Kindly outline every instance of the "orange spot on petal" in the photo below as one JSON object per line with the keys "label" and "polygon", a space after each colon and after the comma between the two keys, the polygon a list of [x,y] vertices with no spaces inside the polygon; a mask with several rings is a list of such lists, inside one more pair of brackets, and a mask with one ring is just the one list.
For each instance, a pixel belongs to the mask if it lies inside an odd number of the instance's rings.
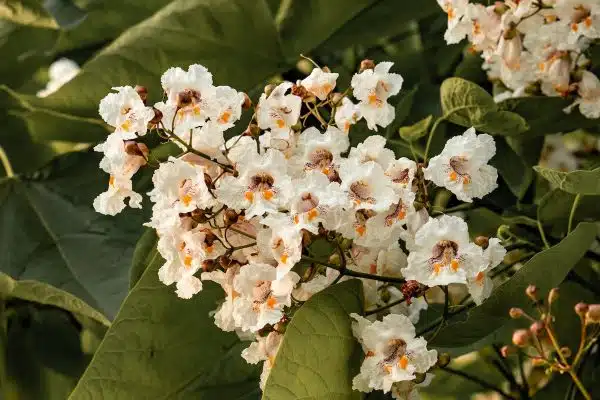
{"label": "orange spot on petal", "polygon": [[191,256],[187,255],[186,255],[184,259],[184,264],[186,268],[190,268],[193,258]]}
{"label": "orange spot on petal", "polygon": [[409,360],[408,359],[406,356],[402,356],[399,361],[398,364],[399,367],[403,369],[406,369],[408,365]]}
{"label": "orange spot on petal", "polygon": [[280,256],[280,262],[284,264],[287,263],[288,259],[288,255],[285,253]]}
{"label": "orange spot on petal", "polygon": [[266,303],[268,308],[273,309],[277,303],[277,300],[273,297],[270,296],[267,300]]}
{"label": "orange spot on petal", "polygon": [[434,268],[434,272],[436,275],[440,273],[442,267],[441,263],[434,263],[433,268]]}
{"label": "orange spot on petal", "polygon": [[314,208],[309,211],[308,212],[308,220],[311,221],[319,215],[319,211]]}
{"label": "orange spot on petal", "polygon": [[279,129],[280,128],[284,128],[285,126],[285,121],[282,119],[278,119],[275,121]]}
{"label": "orange spot on petal", "polygon": [[366,231],[366,227],[363,225],[361,225],[356,228],[355,229],[359,236],[363,236],[364,235]]}
{"label": "orange spot on petal", "polygon": [[251,191],[247,191],[246,193],[245,191],[244,197],[247,201],[252,202],[253,202],[254,198],[254,193]]}
{"label": "orange spot on petal", "polygon": [[264,200],[270,201],[273,197],[274,195],[273,191],[269,190],[265,190],[262,192]]}
{"label": "orange spot on petal", "polygon": [[376,274],[377,270],[377,265],[373,263],[371,265],[370,263],[370,268],[369,273],[374,274]]}
{"label": "orange spot on petal", "polygon": [[457,179],[457,173],[454,171],[453,171],[449,173],[449,177],[451,181],[456,181]]}
{"label": "orange spot on petal", "polygon": [[459,267],[459,263],[460,264],[458,260],[455,259],[451,261],[451,268],[455,271],[457,271]]}
{"label": "orange spot on petal", "polygon": [[192,197],[191,196],[186,194],[187,195],[183,195],[180,199],[182,203],[186,206],[188,206],[190,203],[192,199]]}

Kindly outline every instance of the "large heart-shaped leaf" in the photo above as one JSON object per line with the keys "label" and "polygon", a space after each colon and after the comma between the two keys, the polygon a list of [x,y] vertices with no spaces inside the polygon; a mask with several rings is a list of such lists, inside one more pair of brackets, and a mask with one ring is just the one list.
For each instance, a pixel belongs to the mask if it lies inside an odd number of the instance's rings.
{"label": "large heart-shaped leaf", "polygon": [[557,287],[588,249],[595,238],[597,227],[590,223],[580,223],[576,229],[558,244],[537,254],[531,259],[511,278],[495,289],[491,296],[484,303],[470,310],[467,321],[452,324],[442,329],[432,343],[436,346],[445,347],[465,346],[483,338],[496,330],[510,320],[508,312],[511,307],[520,307],[527,311],[532,307],[524,292],[529,283],[536,285],[541,293],[545,293],[553,287]]}
{"label": "large heart-shaped leaf", "polygon": [[158,280],[158,269],[165,261],[157,254],[150,263],[138,282],[128,295],[104,340],[70,398],[74,400],[85,399],[145,399],[170,398],[207,400],[216,398],[231,399],[259,399],[258,369],[241,359],[241,351],[246,344],[241,342],[235,333],[223,332],[215,326],[209,313],[216,308],[218,300],[224,296],[221,288],[209,282],[200,293],[190,300],[184,300],[177,297],[172,288],[166,286]]}
{"label": "large heart-shaped leaf", "polygon": [[[143,213],[131,210],[126,214],[114,218],[102,216],[94,211],[91,204],[95,196],[105,190],[107,176],[97,168],[99,157],[90,153],[71,153],[57,159],[40,171],[28,176],[0,180],[0,270],[15,278],[42,281],[74,294],[112,318],[126,294],[128,286],[128,268],[135,241],[142,231]],[[145,187],[141,187],[137,189],[143,192]]]}
{"label": "large heart-shaped leaf", "polygon": [[352,379],[358,372],[360,364],[360,347],[352,333],[349,313],[362,313],[363,303],[361,281],[351,280],[330,287],[312,297],[296,312],[286,330],[284,338],[267,381],[263,396],[263,400],[296,399],[361,399],[361,393],[352,390]]}
{"label": "large heart-shaped leaf", "polygon": [[[575,201],[575,194],[565,192],[559,189],[554,189],[546,194],[540,201],[537,212],[537,219],[543,223],[545,229],[548,229],[550,234],[556,237],[561,237],[567,233],[569,219],[571,214],[571,210]],[[598,205],[600,201],[600,196],[582,196],[579,200],[573,216],[573,224],[583,221],[595,221],[600,220],[600,209]]]}

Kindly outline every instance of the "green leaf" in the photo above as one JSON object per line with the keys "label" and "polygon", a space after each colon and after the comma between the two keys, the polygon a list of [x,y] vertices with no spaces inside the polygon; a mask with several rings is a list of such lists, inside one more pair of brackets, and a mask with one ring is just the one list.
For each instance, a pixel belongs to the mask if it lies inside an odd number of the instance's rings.
{"label": "green leaf", "polygon": [[498,111],[498,107],[494,101],[492,96],[477,84],[460,78],[448,78],[442,84],[440,90],[442,107],[444,118],[458,125],[466,127],[475,127],[477,130],[496,135],[519,135],[528,129],[527,123],[520,115],[506,111]]}
{"label": "green leaf", "polygon": [[600,167],[593,170],[580,170],[569,172],[565,172],[543,167],[537,166],[533,168],[540,176],[549,181],[552,186],[572,194],[593,195],[600,195]]}
{"label": "green leaf", "polygon": [[389,139],[390,138],[394,137],[401,125],[408,117],[413,104],[414,98],[418,88],[418,85],[407,91],[403,91],[398,95],[399,99],[395,107],[395,116],[394,120],[385,130],[385,137]]}
{"label": "green leaf", "polygon": [[[58,158],[42,170],[30,175],[0,181],[0,270],[16,279],[37,280],[50,284],[75,295],[112,318],[126,294],[128,286],[128,268],[135,241],[141,233],[146,216],[140,211],[128,210],[126,214],[113,217],[102,216],[92,209],[93,198],[106,189],[108,176],[98,169],[99,155],[89,153],[71,153]],[[140,192],[146,192],[146,186],[135,188]]]}
{"label": "green leaf", "polygon": [[363,396],[358,392],[352,390],[352,379],[359,372],[361,347],[352,335],[350,313],[362,313],[363,303],[361,281],[351,280],[330,287],[312,297],[296,312],[287,328],[283,341],[279,349],[264,390],[263,400],[296,399],[359,399]]}
{"label": "green leaf", "polygon": [[495,289],[490,297],[480,305],[471,310],[466,321],[453,324],[443,328],[432,343],[436,346],[445,347],[453,347],[467,345],[485,337],[510,321],[508,312],[511,307],[520,307],[527,311],[532,307],[524,292],[529,284],[536,285],[541,293],[545,293],[562,282],[568,273],[583,256],[590,246],[596,236],[596,225],[588,223],[580,223],[576,229],[558,244],[537,254],[524,265],[515,275]]}
{"label": "green leaf", "polygon": [[511,191],[518,199],[522,199],[533,180],[533,171],[529,165],[514,151],[504,138],[497,138],[496,143],[496,154],[492,159],[490,164],[497,168],[499,173],[506,183]]}
{"label": "green leaf", "polygon": [[260,391],[258,387],[258,371],[256,367],[248,364],[241,358],[241,351],[247,344],[241,342],[235,333],[223,332],[216,327],[209,315],[223,296],[222,288],[210,282],[204,284],[204,290],[190,300],[177,298],[172,287],[167,287],[158,280],[158,269],[165,262],[158,255],[149,265],[138,282],[128,295],[116,318],[86,371],[71,395],[70,399],[130,399],[155,398],[208,399],[258,399]]}
{"label": "green leaf", "polygon": [[569,114],[564,113],[563,109],[573,102],[559,97],[548,97],[536,96],[528,97],[508,99],[498,104],[499,109],[513,112],[518,114],[525,119],[529,127],[527,134],[529,136],[536,136],[562,132],[567,132],[579,129],[583,129],[597,125],[597,120],[585,118],[578,110],[574,110]]}
{"label": "green leaf", "polygon": [[[552,236],[559,237],[566,235],[568,227],[568,221],[576,195],[565,192],[559,189],[555,189],[548,192],[540,201],[537,212],[537,217]],[[600,196],[582,196],[580,200],[573,218],[574,224],[584,221],[595,221],[600,220],[600,207],[598,207]]]}
{"label": "green leaf", "polygon": [[413,142],[428,134],[431,123],[433,116],[430,115],[422,120],[410,126],[400,127],[399,131],[400,137],[409,142]]}
{"label": "green leaf", "polygon": [[157,256],[157,251],[156,246],[158,241],[158,237],[155,230],[151,228],[146,228],[137,243],[134,250],[130,271],[129,289],[133,289],[143,274],[147,267],[151,262],[153,258]]}
{"label": "green leaf", "polygon": [[62,309],[78,316],[91,318],[103,325],[109,326],[110,322],[104,316],[82,300],[69,293],[47,284],[31,280],[24,280],[16,281],[0,271],[0,296],[7,299],[16,299],[30,302],[46,306],[50,306]]}

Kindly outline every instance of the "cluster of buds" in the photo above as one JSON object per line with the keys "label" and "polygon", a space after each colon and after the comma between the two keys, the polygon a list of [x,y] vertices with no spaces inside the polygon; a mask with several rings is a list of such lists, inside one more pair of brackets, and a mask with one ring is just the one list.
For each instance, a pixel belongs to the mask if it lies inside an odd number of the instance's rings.
{"label": "cluster of buds", "polygon": [[497,1],[488,6],[463,0],[437,0],[448,16],[448,28],[445,34],[446,43],[457,43],[468,37],[473,52],[480,53],[483,59],[483,66],[491,80],[498,82],[504,89],[495,99],[499,101],[512,97],[520,97],[537,94],[549,96],[576,96],[575,102],[564,111],[568,112],[578,105],[582,114],[589,118],[600,118],[600,80],[589,70],[590,62],[583,53],[600,37],[600,3],[588,0],[513,0]]}
{"label": "cluster of buds", "polygon": [[514,347],[504,346],[501,351],[505,357],[514,352],[519,352],[529,358],[534,366],[544,367],[548,373],[556,372],[570,374],[586,399],[591,399],[585,388],[579,385],[580,381],[576,374],[577,368],[586,354],[597,341],[600,334],[600,304],[588,305],[581,302],[575,305],[574,310],[581,320],[581,329],[580,342],[575,352],[567,346],[563,346],[559,343],[556,329],[556,325],[560,323],[552,312],[552,306],[559,298],[559,288],[551,289],[545,301],[540,296],[538,289],[531,284],[525,291],[526,296],[533,302],[534,308],[538,315],[537,319],[520,308],[511,308],[508,313],[512,319],[527,319],[530,323],[529,328],[514,330],[512,337],[512,343]]}

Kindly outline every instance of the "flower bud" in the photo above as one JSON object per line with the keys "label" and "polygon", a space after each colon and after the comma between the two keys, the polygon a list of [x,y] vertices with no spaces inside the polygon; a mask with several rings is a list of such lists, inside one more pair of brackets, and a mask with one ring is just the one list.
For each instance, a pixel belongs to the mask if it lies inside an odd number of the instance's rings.
{"label": "flower bud", "polygon": [[500,354],[501,352],[502,357],[507,358],[509,354],[511,354],[513,350],[513,348],[507,345],[504,345],[500,350]]}
{"label": "flower bud", "polygon": [[220,255],[217,260],[219,264],[222,268],[227,269],[231,266],[232,262],[232,261],[229,257],[225,255]]}
{"label": "flower bud", "polygon": [[526,289],[525,292],[527,296],[535,302],[537,301],[537,295],[538,291],[537,287],[533,285],[529,285]]}
{"label": "flower bud", "polygon": [[387,303],[390,301],[391,297],[391,295],[389,291],[385,286],[380,292],[379,295],[380,299],[385,303]]}
{"label": "flower bud", "polygon": [[586,314],[589,308],[589,306],[585,303],[581,302],[577,304],[576,304],[574,308],[576,313],[582,318],[585,317]]}
{"label": "flower bud", "polygon": [[195,221],[200,223],[204,223],[208,221],[205,211],[204,211],[200,209],[196,209],[191,212],[191,218]]}
{"label": "flower bud", "polygon": [[214,187],[213,183],[212,178],[209,174],[205,173],[203,175],[205,184],[208,188],[212,188]]}
{"label": "flower bud", "polygon": [[298,122],[291,126],[291,129],[295,132],[299,132],[301,131],[303,127],[301,122]]}
{"label": "flower bud", "polygon": [[264,92],[266,95],[268,97],[276,87],[276,85],[274,84],[269,84],[264,87]]}
{"label": "flower bud", "polygon": [[549,293],[548,298],[548,303],[551,304],[558,299],[559,295],[559,289],[557,288],[552,288]]}
{"label": "flower bud", "polygon": [[251,135],[254,137],[255,137],[259,136],[260,132],[260,129],[257,124],[250,124],[248,127],[249,130]]}
{"label": "flower bud", "polygon": [[536,356],[538,357],[532,357],[531,360],[533,366],[542,366],[546,364],[546,362],[542,357]]}
{"label": "flower bud", "polygon": [[510,226],[506,225],[500,225],[497,230],[496,236],[501,240],[505,240],[511,237]]}
{"label": "flower bud", "polygon": [[375,64],[373,60],[367,59],[361,60],[359,72],[362,72],[368,69],[373,69],[375,68]]}
{"label": "flower bud", "polygon": [[238,221],[239,216],[237,212],[235,210],[231,209],[226,209],[223,215],[223,218],[225,226],[230,226],[234,224]]}
{"label": "flower bud", "polygon": [[144,104],[146,104],[146,102],[148,94],[146,87],[140,85],[136,85],[135,87],[135,91],[137,92]]}
{"label": "flower bud", "polygon": [[438,355],[438,359],[437,364],[439,367],[444,367],[448,365],[450,363],[451,359],[450,355],[447,353],[442,353]]}
{"label": "flower bud", "polygon": [[529,341],[530,337],[530,334],[528,330],[524,329],[518,329],[520,330],[516,330],[513,334],[512,339],[513,344],[519,347],[523,347],[527,345]]}
{"label": "flower bud", "polygon": [[326,73],[331,73],[331,71],[329,67],[327,66],[325,66],[321,68],[322,71]]}
{"label": "flower bud", "polygon": [[415,377],[412,382],[416,384],[419,384],[424,382],[426,378],[426,374],[424,373],[415,373]]}
{"label": "flower bud", "polygon": [[536,336],[541,336],[543,333],[545,326],[545,324],[541,321],[537,321],[533,323],[532,323],[529,329],[531,333],[535,335]]}
{"label": "flower bud", "polygon": [[523,310],[519,308],[514,308],[514,307],[509,310],[509,315],[512,319],[516,319],[520,318],[523,314]]}
{"label": "flower bud", "polygon": [[329,257],[329,263],[335,265],[340,265],[341,260],[339,255],[337,252],[333,254]]}
{"label": "flower bud", "polygon": [[202,262],[202,268],[203,272],[210,272],[214,271],[217,267],[217,266],[214,260],[210,259],[207,259]]}
{"label": "flower bud", "polygon": [[567,358],[571,357],[572,353],[571,349],[568,347],[565,346],[560,349],[560,353],[564,356],[563,357]]}
{"label": "flower bud", "polygon": [[586,315],[586,323],[600,323],[600,304],[591,304],[593,305],[589,305]]}
{"label": "flower bud", "polygon": [[295,95],[304,99],[309,98],[307,97],[311,96],[307,89],[304,86],[300,85],[293,85],[291,89],[291,94]]}
{"label": "flower bud", "polygon": [[244,97],[244,101],[242,105],[242,108],[245,110],[247,110],[251,108],[252,106],[252,102],[249,96],[245,93],[243,93]]}
{"label": "flower bud", "polygon": [[474,243],[479,246],[485,249],[488,247],[489,243],[489,238],[485,236],[479,236],[475,238]]}

